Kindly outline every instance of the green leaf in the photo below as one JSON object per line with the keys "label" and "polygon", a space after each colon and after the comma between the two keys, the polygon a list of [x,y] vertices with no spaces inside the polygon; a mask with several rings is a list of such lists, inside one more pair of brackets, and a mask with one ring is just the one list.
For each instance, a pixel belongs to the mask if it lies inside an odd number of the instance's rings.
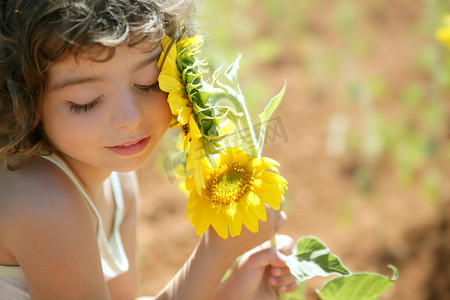
{"label": "green leaf", "polygon": [[233,87],[238,95],[242,95],[242,93],[240,89],[237,75],[239,70],[239,63],[242,56],[239,54],[235,61],[226,69],[225,74],[226,78],[233,84]]}
{"label": "green leaf", "polygon": [[330,253],[329,249],[320,241],[314,237],[302,237],[297,243],[297,251],[294,256],[289,256],[286,263],[293,275],[301,282],[314,277],[319,276],[325,277],[333,274],[348,275],[350,273],[343,265],[338,257]]}
{"label": "green leaf", "polygon": [[259,147],[261,153],[263,148],[267,126],[272,115],[276,110],[281,102],[281,101],[283,97],[287,86],[287,82],[285,81],[284,85],[281,91],[275,96],[271,99],[269,103],[265,108],[263,112],[259,114],[259,118],[261,123],[260,126]]}
{"label": "green leaf", "polygon": [[225,76],[233,83],[237,83],[238,81],[237,75],[239,68],[239,62],[242,56],[239,54],[235,61],[227,68],[225,72]]}
{"label": "green leaf", "polygon": [[373,300],[378,299],[379,296],[390,288],[398,277],[398,272],[396,268],[390,265],[389,267],[395,272],[391,279],[382,275],[371,273],[356,273],[349,276],[343,276],[332,279],[326,283],[318,293],[319,297],[323,300],[339,300],[343,299],[354,300]]}

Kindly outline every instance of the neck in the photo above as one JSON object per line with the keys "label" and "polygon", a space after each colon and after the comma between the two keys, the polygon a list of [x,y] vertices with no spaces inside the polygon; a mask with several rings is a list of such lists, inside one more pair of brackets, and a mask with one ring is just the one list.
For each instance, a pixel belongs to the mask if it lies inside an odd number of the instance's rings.
{"label": "neck", "polygon": [[108,178],[112,172],[109,170],[98,167],[75,160],[69,157],[63,155],[59,155],[65,162],[70,168],[75,175],[88,193],[92,196],[95,196],[102,191],[103,184]]}

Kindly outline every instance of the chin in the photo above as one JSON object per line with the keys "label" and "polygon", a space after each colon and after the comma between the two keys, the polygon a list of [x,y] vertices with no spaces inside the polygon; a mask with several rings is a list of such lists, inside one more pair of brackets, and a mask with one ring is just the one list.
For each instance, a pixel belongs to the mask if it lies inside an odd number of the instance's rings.
{"label": "chin", "polygon": [[123,173],[128,172],[136,171],[144,166],[148,160],[148,159],[131,162],[123,162],[125,163],[115,165],[112,169],[112,171]]}
{"label": "chin", "polygon": [[129,157],[126,157],[125,159],[114,164],[111,169],[116,172],[127,172],[136,171],[140,169],[144,166],[145,166],[149,159],[152,152],[153,151],[147,151],[133,158]]}

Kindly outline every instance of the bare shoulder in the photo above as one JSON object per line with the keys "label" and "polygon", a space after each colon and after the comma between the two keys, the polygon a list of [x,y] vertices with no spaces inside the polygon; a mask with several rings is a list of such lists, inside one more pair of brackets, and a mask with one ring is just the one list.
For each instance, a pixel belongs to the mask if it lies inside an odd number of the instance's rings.
{"label": "bare shoulder", "polygon": [[[87,296],[92,294],[95,299],[106,299],[108,292],[103,277],[97,242],[96,229],[94,219],[83,197],[68,177],[56,166],[44,159],[36,159],[29,162],[17,171],[10,171],[1,166],[0,172],[0,256],[6,264],[20,265],[26,277],[31,296],[40,299],[52,299],[57,295],[65,299],[94,299]],[[10,254],[9,260],[6,254]]]}
{"label": "bare shoulder", "polygon": [[[37,158],[29,161],[22,167],[15,171],[10,171],[2,164],[0,168],[0,243],[4,244],[12,242],[7,237],[13,238],[16,231],[18,231],[22,234],[24,230],[35,228],[37,224],[44,226],[46,222],[50,224],[59,222],[76,217],[88,222],[93,222],[86,204],[78,190],[68,177],[55,165],[44,159]],[[35,225],[30,227],[30,223]]]}
{"label": "bare shoulder", "polygon": [[82,197],[75,186],[62,170],[52,163],[44,159],[36,158],[28,162],[19,169],[14,171],[10,171],[2,164],[0,168],[0,206],[1,208],[0,213],[9,212],[13,212],[15,208],[23,211],[30,210],[35,211],[46,210],[50,207],[57,209],[65,205],[78,202],[70,199],[79,199]]}

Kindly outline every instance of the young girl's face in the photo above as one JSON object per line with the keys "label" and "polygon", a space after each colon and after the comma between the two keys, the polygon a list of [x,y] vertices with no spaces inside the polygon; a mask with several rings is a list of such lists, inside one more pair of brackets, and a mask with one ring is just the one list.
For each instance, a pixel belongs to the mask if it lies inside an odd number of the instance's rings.
{"label": "young girl's face", "polygon": [[[104,62],[94,62],[91,55],[82,55],[76,59],[72,56],[51,65],[48,70],[43,102],[42,121],[47,138],[60,155],[73,167],[92,166],[104,169],[123,172],[137,169],[143,165],[169,126],[171,115],[166,99],[167,95],[159,90],[158,81],[159,70],[156,65],[160,50],[150,53],[142,51],[139,46],[131,47],[123,45],[116,48],[113,58]],[[98,59],[107,52],[99,52]]]}

